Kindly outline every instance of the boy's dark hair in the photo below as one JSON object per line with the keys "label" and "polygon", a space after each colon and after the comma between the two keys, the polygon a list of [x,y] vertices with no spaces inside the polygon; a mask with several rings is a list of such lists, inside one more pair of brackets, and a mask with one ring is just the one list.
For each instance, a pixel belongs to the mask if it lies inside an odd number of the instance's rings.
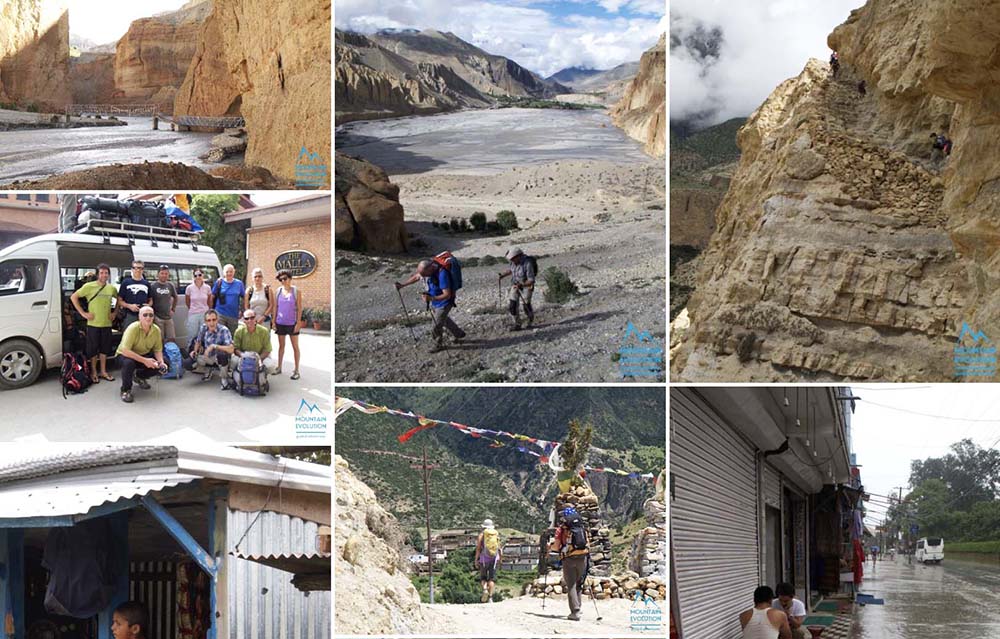
{"label": "boy's dark hair", "polygon": [[96,272],[99,276],[100,271],[102,270],[106,270],[110,273],[110,266],[106,263],[100,263],[97,267]]}
{"label": "boy's dark hair", "polygon": [[778,597],[784,596],[788,596],[795,597],[795,590],[791,583],[783,582],[778,584],[775,588],[775,592]]}
{"label": "boy's dark hair", "polygon": [[773,601],[774,597],[774,592],[769,586],[760,586],[754,590],[754,602],[755,606],[765,602],[769,603]]}
{"label": "boy's dark hair", "polygon": [[148,637],[148,628],[149,624],[148,615],[146,608],[142,603],[135,601],[128,601],[119,605],[114,612],[124,617],[129,626],[139,625],[142,637]]}

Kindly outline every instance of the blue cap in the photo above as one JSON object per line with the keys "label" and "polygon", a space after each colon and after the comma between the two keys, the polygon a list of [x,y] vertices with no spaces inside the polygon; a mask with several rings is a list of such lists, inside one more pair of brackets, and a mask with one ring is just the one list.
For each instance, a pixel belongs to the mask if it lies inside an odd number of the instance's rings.
{"label": "blue cap", "polygon": [[577,510],[572,506],[567,506],[563,511],[563,517],[567,518],[578,515]]}

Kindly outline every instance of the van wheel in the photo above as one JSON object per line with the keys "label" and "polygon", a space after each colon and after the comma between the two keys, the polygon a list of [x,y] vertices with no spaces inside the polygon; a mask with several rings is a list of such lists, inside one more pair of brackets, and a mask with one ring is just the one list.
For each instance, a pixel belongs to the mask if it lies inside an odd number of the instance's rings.
{"label": "van wheel", "polygon": [[13,389],[22,388],[30,385],[36,381],[42,372],[43,364],[41,354],[37,348],[29,342],[15,339],[0,345],[0,388],[7,389]]}

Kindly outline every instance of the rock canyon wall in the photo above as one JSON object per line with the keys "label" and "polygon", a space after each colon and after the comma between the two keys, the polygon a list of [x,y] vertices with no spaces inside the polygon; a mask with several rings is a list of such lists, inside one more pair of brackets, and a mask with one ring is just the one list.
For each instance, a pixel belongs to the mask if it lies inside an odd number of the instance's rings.
{"label": "rock canyon wall", "polygon": [[638,72],[626,89],[622,98],[611,111],[612,120],[631,137],[643,143],[646,152],[657,157],[664,157],[666,150],[666,114],[665,110],[666,90],[666,58],[665,33],[655,46],[643,54],[640,60]]}
{"label": "rock canyon wall", "polygon": [[174,113],[211,116],[243,114],[249,134],[246,163],[263,167],[286,179],[295,179],[295,169],[303,149],[319,155],[327,165],[331,161],[330,110],[330,42],[331,4],[329,0],[304,0],[300,2],[273,2],[269,0],[214,0],[213,10],[202,26],[193,60],[174,102]]}
{"label": "rock canyon wall", "polygon": [[0,100],[16,102],[23,106],[34,104],[43,110],[61,110],[71,99],[69,76],[69,19],[63,2],[45,0],[8,0],[0,4]]}
{"label": "rock canyon wall", "polygon": [[[810,61],[801,75],[780,85],[738,133],[742,159],[717,215],[717,230],[706,253],[689,306],[690,327],[674,336],[672,368],[675,379],[706,381],[828,380],[943,381],[969,379],[956,372],[955,347],[964,322],[994,338],[1000,334],[1000,148],[1000,4],[971,0],[870,0],[829,36],[829,45],[840,53],[843,68],[835,79],[824,61]],[[932,155],[931,133],[946,131],[956,148],[951,156]]]}

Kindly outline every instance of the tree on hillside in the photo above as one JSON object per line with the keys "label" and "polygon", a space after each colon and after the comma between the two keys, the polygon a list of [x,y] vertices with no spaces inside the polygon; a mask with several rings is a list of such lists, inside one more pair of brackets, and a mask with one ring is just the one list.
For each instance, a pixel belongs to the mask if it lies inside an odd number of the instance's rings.
{"label": "tree on hillside", "polygon": [[1000,451],[993,449],[983,449],[969,439],[964,439],[950,446],[952,452],[940,458],[929,458],[925,460],[914,460],[911,464],[910,486],[916,488],[931,479],[941,480],[946,485],[951,501],[951,507],[957,510],[967,511],[976,503],[996,499],[1000,491]]}
{"label": "tree on hillside", "polygon": [[229,195],[217,194],[199,194],[192,197],[191,214],[205,230],[200,241],[215,250],[222,265],[233,264],[236,269],[236,278],[244,281],[248,277],[246,255],[246,231],[250,225],[250,221],[243,221],[226,224],[224,218],[225,214],[238,209],[239,196],[234,194]]}

